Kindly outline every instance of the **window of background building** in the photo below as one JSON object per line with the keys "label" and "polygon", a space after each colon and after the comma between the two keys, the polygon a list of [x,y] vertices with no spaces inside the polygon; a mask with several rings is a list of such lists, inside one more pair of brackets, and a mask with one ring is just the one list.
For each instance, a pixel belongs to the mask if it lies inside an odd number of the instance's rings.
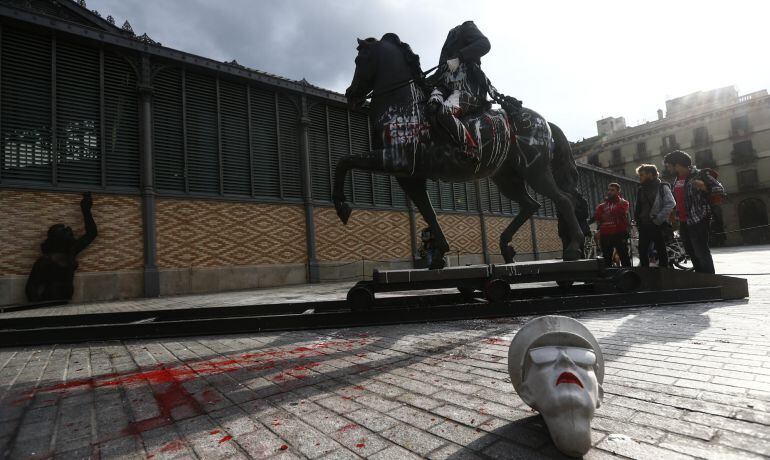
{"label": "window of background building", "polygon": [[674,134],[662,137],[662,153],[668,153],[679,148],[676,142],[676,138]]}
{"label": "window of background building", "polygon": [[716,168],[716,163],[713,158],[713,154],[711,149],[706,149],[695,153],[695,165],[700,168]]}
{"label": "window of background building", "polygon": [[601,166],[600,163],[599,156],[598,154],[594,154],[588,157],[588,164],[590,164],[594,166]]}
{"label": "window of background building", "polygon": [[756,154],[751,140],[748,140],[739,142],[733,144],[732,161],[737,164],[741,164],[745,163],[750,162],[756,159]]}
{"label": "window of background building", "polygon": [[620,148],[616,148],[618,149],[613,149],[611,153],[612,157],[611,158],[611,164],[614,165],[618,165],[623,163],[622,159],[621,150]]}
{"label": "window of background building", "polygon": [[749,124],[747,115],[743,115],[738,117],[731,119],[731,135],[734,137],[740,137],[745,136],[749,134]]}
{"label": "window of background building", "polygon": [[709,137],[707,128],[704,125],[695,129],[693,133],[693,146],[697,147],[702,146],[706,146],[709,142]]}
{"label": "window of background building", "polygon": [[637,145],[636,154],[636,158],[639,159],[647,157],[647,151],[646,142],[638,142]]}
{"label": "window of background building", "polygon": [[739,190],[745,190],[755,188],[758,184],[758,174],[756,169],[746,170],[737,172],[737,182]]}

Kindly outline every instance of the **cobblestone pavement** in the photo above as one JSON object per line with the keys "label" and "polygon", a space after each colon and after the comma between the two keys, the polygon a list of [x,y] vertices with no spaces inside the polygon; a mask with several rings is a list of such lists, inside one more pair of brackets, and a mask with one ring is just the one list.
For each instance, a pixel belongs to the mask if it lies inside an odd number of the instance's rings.
{"label": "cobblestone pavement", "polygon": [[[559,458],[541,419],[516,396],[508,379],[506,359],[510,339],[527,318],[498,319],[334,330],[293,332],[0,349],[0,457],[115,458],[239,457],[318,458]],[[593,422],[594,447],[586,458],[621,456],[636,458],[760,458],[770,456],[770,342],[767,310],[770,299],[770,276],[749,276],[751,300],[657,308],[575,313],[599,339],[606,358],[605,399]],[[770,247],[721,250],[716,254],[717,270],[726,273],[754,273],[766,270]]]}

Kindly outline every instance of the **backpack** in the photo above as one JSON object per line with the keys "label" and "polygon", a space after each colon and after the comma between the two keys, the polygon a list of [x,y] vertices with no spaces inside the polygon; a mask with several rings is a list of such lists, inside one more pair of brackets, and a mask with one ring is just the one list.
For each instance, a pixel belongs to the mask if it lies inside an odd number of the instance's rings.
{"label": "backpack", "polygon": [[[698,178],[708,185],[709,184],[708,175],[716,180],[719,176],[718,171],[709,168],[705,168],[698,171]],[[725,201],[727,196],[726,193],[712,193],[709,187],[709,205],[720,205]]]}

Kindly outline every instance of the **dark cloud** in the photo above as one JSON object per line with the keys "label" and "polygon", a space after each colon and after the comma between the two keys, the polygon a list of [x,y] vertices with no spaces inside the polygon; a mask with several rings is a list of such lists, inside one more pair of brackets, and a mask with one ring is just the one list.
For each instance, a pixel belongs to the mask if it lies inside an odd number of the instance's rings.
{"label": "dark cloud", "polygon": [[[642,6],[620,2],[577,2],[573,1],[505,2],[486,0],[274,0],[131,0],[87,0],[89,8],[114,16],[120,25],[127,18],[137,33],[144,33],[168,47],[222,61],[236,60],[246,66],[293,79],[305,78],[313,84],[342,93],[353,77],[356,37],[380,37],[387,32],[395,32],[420,55],[424,70],[435,65],[448,29],[466,20],[473,20],[490,39],[493,49],[483,60],[484,70],[499,90],[517,97],[550,120],[559,124],[571,140],[596,135],[595,120],[608,116],[625,116],[630,123],[654,118],[656,109],[663,107],[666,98],[736,83],[744,92],[767,88],[768,65],[759,48],[765,41],[764,14],[743,15],[740,22],[724,23],[724,11],[757,11],[755,2],[736,0],[725,10],[721,3],[690,1],[651,0]],[[656,31],[664,10],[667,24],[677,24],[664,32]],[[741,46],[735,46],[728,37],[741,35]],[[718,35],[702,32],[719,29]]]}
{"label": "dark cloud", "polygon": [[90,0],[88,6],[99,10],[103,16],[111,13],[121,25],[127,18],[137,34],[145,33],[165,46],[223,61],[235,59],[243,65],[293,79],[305,78],[313,84],[342,92],[353,76],[356,37],[380,36],[387,32],[396,32],[422,56],[424,69],[433,66],[448,29],[454,25],[451,19],[436,14],[429,5],[416,7],[407,4],[333,1],[325,2],[305,0],[281,2],[258,2],[242,0],[222,2],[195,0],[171,0],[159,2],[130,2],[111,0]]}

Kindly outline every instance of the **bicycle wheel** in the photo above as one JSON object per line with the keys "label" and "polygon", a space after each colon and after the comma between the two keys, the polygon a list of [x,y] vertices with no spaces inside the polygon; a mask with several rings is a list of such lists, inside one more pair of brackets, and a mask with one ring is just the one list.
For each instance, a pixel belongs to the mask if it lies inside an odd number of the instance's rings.
{"label": "bicycle wheel", "polygon": [[693,271],[694,267],[691,260],[690,261],[689,257],[685,256],[685,257],[673,262],[673,266],[678,269],[685,271]]}
{"label": "bicycle wheel", "polygon": [[667,244],[666,248],[669,261],[669,263],[672,267],[680,270],[689,271],[695,270],[691,260],[687,254],[683,244],[680,239],[676,238],[674,240]]}

